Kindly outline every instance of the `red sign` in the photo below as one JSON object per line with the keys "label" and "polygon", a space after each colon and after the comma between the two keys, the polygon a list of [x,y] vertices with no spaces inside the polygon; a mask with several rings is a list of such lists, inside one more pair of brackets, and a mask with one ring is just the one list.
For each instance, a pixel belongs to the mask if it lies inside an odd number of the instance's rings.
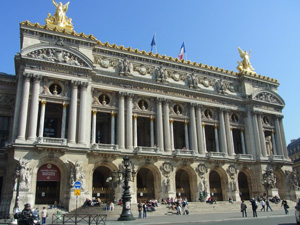
{"label": "red sign", "polygon": [[45,164],[39,168],[37,176],[37,181],[60,181],[61,178],[59,169],[58,168],[58,167],[52,164]]}

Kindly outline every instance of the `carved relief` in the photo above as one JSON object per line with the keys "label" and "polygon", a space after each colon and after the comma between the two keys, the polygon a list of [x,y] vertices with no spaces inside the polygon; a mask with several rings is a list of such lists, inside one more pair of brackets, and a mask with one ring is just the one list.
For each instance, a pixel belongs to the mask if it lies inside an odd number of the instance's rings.
{"label": "carved relief", "polygon": [[151,74],[152,72],[152,68],[147,67],[142,64],[140,65],[134,65],[133,67],[134,71],[136,71],[141,75]]}
{"label": "carved relief", "polygon": [[163,83],[167,82],[167,71],[163,68],[162,64],[161,66],[155,68],[156,81],[159,82],[163,82]]}
{"label": "carved relief", "polygon": [[237,169],[235,165],[229,165],[228,169],[227,170],[227,174],[228,174],[230,178],[229,185],[229,190],[234,191],[238,190],[237,189],[237,185],[236,181],[235,176],[237,172]]}
{"label": "carved relief", "polygon": [[49,61],[52,62],[56,62],[65,63],[71,65],[86,67],[88,67],[88,65],[82,60],[78,57],[72,53],[68,52],[64,50],[57,49],[51,48],[47,48],[49,49],[41,49],[28,53],[27,56],[32,58]]}
{"label": "carved relief", "polygon": [[120,59],[119,62],[118,66],[119,70],[119,74],[121,75],[130,76],[132,75],[133,66],[131,62],[126,58],[128,57],[123,58],[125,59]]}
{"label": "carved relief", "polygon": [[281,102],[273,95],[270,93],[264,92],[262,93],[261,93],[255,96],[254,99],[257,100],[263,101],[266,102],[281,104]]}
{"label": "carved relief", "polygon": [[263,177],[263,181],[262,183],[265,187],[270,188],[275,188],[276,186],[276,176],[274,175],[273,170],[270,166],[267,166],[266,170],[265,171],[262,176]]}
{"label": "carved relief", "polygon": [[18,164],[19,162],[19,167],[16,172],[16,174],[19,174],[19,186],[20,190],[28,190],[30,186],[31,177],[32,177],[31,173],[32,169],[28,167],[29,160],[23,159],[25,158],[20,158]]}
{"label": "carved relief", "polygon": [[94,56],[94,63],[99,65],[104,68],[115,67],[115,63],[116,65],[115,61],[110,60],[104,57],[102,58],[103,57]]}
{"label": "carved relief", "polygon": [[285,171],[285,172],[288,182],[290,189],[291,190],[299,190],[299,187],[297,179],[297,175],[295,171]]}
{"label": "carved relief", "polygon": [[187,81],[189,88],[192,88],[199,89],[198,83],[199,79],[197,75],[193,73],[188,75],[187,76]]}
{"label": "carved relief", "polygon": [[169,162],[164,162],[160,168],[161,171],[163,175],[167,178],[171,177],[170,176],[170,173],[173,172],[174,169],[173,168],[172,164]]}
{"label": "carved relief", "polygon": [[205,87],[208,87],[214,85],[215,81],[214,79],[210,79],[206,77],[202,77],[199,79],[201,84]]}
{"label": "carved relief", "polygon": [[208,170],[206,166],[204,165],[206,164],[201,164],[201,163],[197,166],[196,171],[198,172],[199,176],[201,176],[205,174],[205,172],[206,174]]}
{"label": "carved relief", "polygon": [[74,187],[74,183],[77,181],[80,181],[82,185],[81,187],[83,191],[84,189],[85,191],[85,174],[81,166],[79,165],[82,164],[77,161],[75,164],[73,162],[68,160],[68,162],[70,166],[70,186],[73,187]]}
{"label": "carved relief", "polygon": [[216,84],[216,88],[219,94],[227,94],[226,92],[227,88],[226,83],[221,79],[219,80],[214,84]]}

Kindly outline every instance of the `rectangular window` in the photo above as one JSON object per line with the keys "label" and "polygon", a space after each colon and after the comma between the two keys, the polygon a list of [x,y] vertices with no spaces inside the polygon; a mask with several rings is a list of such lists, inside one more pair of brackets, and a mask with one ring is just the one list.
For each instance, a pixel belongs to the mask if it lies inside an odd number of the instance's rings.
{"label": "rectangular window", "polygon": [[1,148],[5,147],[5,143],[8,141],[9,131],[10,118],[9,117],[1,116],[0,117],[0,148]]}

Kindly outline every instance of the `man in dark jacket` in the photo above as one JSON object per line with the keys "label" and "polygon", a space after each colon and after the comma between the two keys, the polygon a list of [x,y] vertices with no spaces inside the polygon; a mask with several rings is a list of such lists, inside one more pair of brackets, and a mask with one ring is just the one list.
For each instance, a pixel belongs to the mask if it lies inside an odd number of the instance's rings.
{"label": "man in dark jacket", "polygon": [[33,213],[31,209],[31,205],[28,203],[27,202],[24,206],[24,208],[21,213],[16,213],[14,216],[15,219],[18,219],[18,225],[30,225],[30,219],[32,219],[33,215]]}
{"label": "man in dark jacket", "polygon": [[257,217],[257,212],[256,212],[258,205],[254,198],[252,198],[251,202],[250,200],[252,207],[253,213],[253,217]]}

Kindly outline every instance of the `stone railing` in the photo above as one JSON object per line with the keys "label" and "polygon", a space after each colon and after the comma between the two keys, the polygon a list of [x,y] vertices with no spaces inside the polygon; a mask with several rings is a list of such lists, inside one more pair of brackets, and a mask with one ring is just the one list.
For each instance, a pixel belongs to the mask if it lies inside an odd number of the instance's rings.
{"label": "stone railing", "polygon": [[118,151],[118,145],[112,144],[111,144],[95,143],[91,145],[91,150],[94,151]]}
{"label": "stone railing", "polygon": [[285,159],[286,158],[282,155],[271,155],[270,157],[269,155],[269,160],[272,161],[284,161]]}
{"label": "stone railing", "polygon": [[235,159],[238,160],[253,160],[253,155],[249,154],[237,154],[236,156],[235,154]]}
{"label": "stone railing", "polygon": [[223,152],[207,152],[206,155],[208,158],[226,158],[227,156],[227,154]]}
{"label": "stone railing", "polygon": [[68,143],[67,139],[62,138],[58,138],[42,137],[38,137],[36,143],[37,144],[45,144],[58,145],[67,146],[68,144]]}
{"label": "stone railing", "polygon": [[153,153],[155,154],[159,152],[159,148],[157,147],[149,147],[139,146],[135,148],[133,152],[134,154],[147,153]]}
{"label": "stone railing", "polygon": [[187,156],[185,155],[192,156],[195,154],[194,150],[182,149],[175,149],[172,154],[175,156],[179,155],[183,155]]}

